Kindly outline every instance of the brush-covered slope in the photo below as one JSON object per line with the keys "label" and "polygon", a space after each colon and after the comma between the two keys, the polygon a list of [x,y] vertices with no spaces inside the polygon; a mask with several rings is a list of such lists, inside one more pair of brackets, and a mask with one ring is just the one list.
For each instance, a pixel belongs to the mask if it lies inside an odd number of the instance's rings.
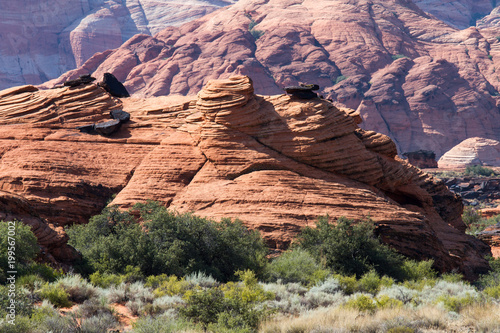
{"label": "brush-covered slope", "polygon": [[[0,174],[1,204],[9,209],[9,215],[23,219],[33,226],[39,238],[52,237],[57,246],[46,245],[57,260],[65,260],[71,252],[58,250],[64,242],[64,234],[59,227],[73,223],[83,223],[102,209],[112,194],[117,194],[111,204],[127,208],[138,201],[157,200],[176,210],[215,218],[238,217],[249,227],[259,230],[272,248],[285,249],[304,226],[313,226],[317,216],[328,214],[332,218],[343,216],[356,219],[371,218],[383,240],[405,254],[415,258],[433,258],[440,270],[458,269],[471,279],[488,267],[482,256],[490,250],[485,244],[464,233],[465,227],[461,219],[462,201],[437,180],[400,160],[396,155],[396,146],[387,136],[359,128],[360,116],[352,110],[338,108],[325,99],[302,100],[284,94],[269,96],[255,95],[252,80],[242,75],[226,80],[209,81],[197,97],[178,96],[116,99],[94,84],[71,88],[67,87],[43,91],[27,86],[0,92]],[[80,132],[74,127],[107,119],[111,110],[120,108],[131,113],[131,120],[109,138]]]}

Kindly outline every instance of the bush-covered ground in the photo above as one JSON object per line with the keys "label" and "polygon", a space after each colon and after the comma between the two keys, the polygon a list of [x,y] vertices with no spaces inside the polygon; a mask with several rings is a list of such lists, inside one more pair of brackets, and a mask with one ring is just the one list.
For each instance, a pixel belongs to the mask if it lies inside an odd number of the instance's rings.
{"label": "bush-covered ground", "polygon": [[[141,224],[136,224],[128,213],[108,210],[93,218],[90,224],[69,229],[72,244],[84,255],[78,273],[63,273],[33,262],[36,251],[23,253],[20,272],[16,281],[16,324],[0,323],[0,332],[44,333],[49,332],[163,332],[453,332],[500,332],[500,260],[492,261],[492,271],[473,284],[463,281],[459,275],[451,273],[440,275],[432,269],[432,261],[416,262],[403,257],[379,242],[369,221],[354,223],[346,219],[339,219],[334,226],[325,218],[318,219],[317,228],[306,228],[292,249],[272,260],[266,259],[263,243],[256,233],[248,231],[240,222],[226,220],[220,223],[187,215],[174,214],[153,203],[138,206]],[[10,286],[0,284],[0,318],[7,318]],[[23,231],[18,232],[17,244],[31,244],[33,239],[28,228],[19,223]],[[7,274],[6,261],[0,255],[0,274]],[[0,222],[1,233],[6,224]]]}

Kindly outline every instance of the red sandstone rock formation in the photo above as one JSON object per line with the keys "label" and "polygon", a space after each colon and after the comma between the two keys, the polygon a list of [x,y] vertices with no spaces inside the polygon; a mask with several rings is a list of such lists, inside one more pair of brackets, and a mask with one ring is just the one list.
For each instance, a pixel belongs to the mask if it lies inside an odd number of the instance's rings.
{"label": "red sandstone rock formation", "polygon": [[[490,25],[482,30],[472,26],[461,31],[424,12],[412,2],[404,0],[317,1],[295,2],[272,0],[265,2],[242,0],[232,6],[225,8],[177,28],[167,28],[154,36],[138,35],[116,50],[96,55],[81,67],[64,75],[59,79],[45,85],[47,87],[89,72],[99,79],[106,72],[111,72],[125,83],[128,90],[138,96],[157,96],[171,94],[195,95],[209,79],[226,78],[234,74],[250,75],[254,81],[256,92],[262,94],[279,94],[285,86],[302,83],[316,83],[322,87],[321,94],[326,98],[332,98],[338,105],[357,109],[364,121],[362,127],[388,135],[395,141],[400,153],[422,149],[436,152],[437,158],[463,140],[475,136],[500,140],[500,115],[498,111],[500,83],[496,71],[500,57],[500,42],[494,37],[500,35],[500,28]],[[463,20],[452,15],[447,18],[461,26],[476,13],[485,13],[492,8],[489,1],[442,1],[438,7],[442,14],[463,16]],[[460,12],[448,10],[453,4],[462,6],[468,10]],[[429,2],[420,1],[422,8],[431,11]]]}
{"label": "red sandstone rock formation", "polygon": [[[95,84],[41,91],[29,86],[0,92],[0,165],[0,187],[4,205],[18,207],[17,202],[27,202],[33,210],[14,209],[10,216],[36,221],[27,223],[40,225],[37,236],[47,235],[56,242],[65,235],[56,228],[73,223],[85,223],[90,216],[99,212],[113,193],[117,195],[111,204],[127,208],[138,201],[157,200],[172,208],[214,218],[237,217],[250,227],[259,230],[272,248],[285,249],[303,226],[312,226],[319,215],[360,219],[370,216],[384,242],[413,258],[434,258],[437,268],[443,271],[458,269],[471,279],[488,268],[482,256],[490,251],[485,244],[464,233],[465,227],[461,219],[462,202],[439,181],[411,166],[396,156],[396,146],[387,136],[358,128],[359,115],[351,110],[340,109],[323,99],[302,100],[286,95],[263,96],[254,94],[254,87],[248,77],[241,76],[221,81],[209,81],[197,98],[181,96],[115,99]],[[81,133],[74,127],[108,118],[109,110],[121,108],[131,114],[131,121],[123,125],[119,132],[109,137]],[[50,252],[57,260],[64,260],[68,253]]]}
{"label": "red sandstone rock formation", "polygon": [[473,137],[465,140],[448,151],[439,159],[438,164],[440,168],[464,168],[471,165],[480,165],[496,167],[500,167],[500,142],[494,140],[477,137]]}
{"label": "red sandstone rock formation", "polygon": [[38,84],[57,77],[67,71],[79,66],[96,53],[119,47],[124,42],[137,33],[155,34],[167,26],[176,26],[202,16],[224,5],[228,5],[232,1],[189,0],[181,2],[165,0],[131,0],[127,1],[109,0],[63,0],[55,1],[33,0],[17,0],[15,1],[1,1],[0,10],[0,89],[25,84]]}

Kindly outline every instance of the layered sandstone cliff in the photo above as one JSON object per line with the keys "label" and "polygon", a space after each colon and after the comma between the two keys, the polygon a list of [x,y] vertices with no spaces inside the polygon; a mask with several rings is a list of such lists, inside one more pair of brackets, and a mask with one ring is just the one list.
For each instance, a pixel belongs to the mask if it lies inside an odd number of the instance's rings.
{"label": "layered sandstone cliff", "polygon": [[[285,86],[302,83],[316,83],[323,89],[319,92],[326,98],[332,98],[337,105],[357,109],[364,120],[362,127],[388,135],[394,140],[400,154],[420,150],[434,151],[438,158],[461,141],[474,136],[500,140],[500,82],[497,74],[500,58],[499,27],[492,25],[480,29],[472,27],[460,30],[423,11],[436,2],[420,1],[418,7],[414,2],[405,0],[313,1],[272,0],[264,2],[260,1],[240,0],[235,4],[176,28],[167,28],[154,36],[138,35],[116,50],[96,55],[81,67],[46,85],[47,87],[89,72],[99,77],[105,72],[112,72],[137,96],[158,96],[176,93],[185,95],[196,94],[209,79],[226,78],[234,74],[252,75],[257,94],[279,94]],[[492,8],[489,1],[464,1],[442,1],[440,12],[466,16],[462,19],[448,17],[460,27],[476,13],[485,13]],[[464,12],[448,9],[459,4],[468,10]]]}
{"label": "layered sandstone cliff", "polygon": [[15,1],[1,1],[0,9],[0,89],[26,84],[38,84],[57,77],[63,73],[81,65],[94,54],[118,47],[135,34],[155,34],[167,26],[177,26],[196,18],[200,17],[232,2],[232,0],[188,0],[181,2],[169,0],[130,0],[126,1],[112,0],[75,0],[69,1],[17,0]]}
{"label": "layered sandstone cliff", "polygon": [[[384,242],[413,258],[434,258],[437,268],[443,271],[458,269],[471,279],[487,269],[487,264],[481,257],[490,251],[485,244],[464,233],[465,227],[461,219],[462,201],[438,181],[396,157],[396,146],[387,136],[358,128],[359,115],[351,110],[339,109],[325,99],[302,100],[286,95],[263,96],[254,94],[254,87],[249,77],[239,76],[220,81],[209,81],[197,98],[180,96],[114,99],[94,84],[71,88],[67,87],[44,91],[28,86],[0,92],[0,166],[1,203],[10,209],[9,216],[28,220],[42,242],[47,237],[59,245],[64,243],[64,233],[59,227],[74,223],[85,223],[91,215],[99,213],[113,193],[117,195],[111,204],[127,208],[139,201],[154,199],[176,210],[215,218],[238,217],[249,227],[259,230],[272,248],[285,249],[303,226],[313,226],[317,216],[328,214],[332,218],[343,216],[356,219],[371,218]],[[109,118],[109,111],[119,108],[131,113],[131,121],[110,137],[80,133],[75,127]],[[57,260],[63,260],[72,253],[57,250],[46,245]]]}

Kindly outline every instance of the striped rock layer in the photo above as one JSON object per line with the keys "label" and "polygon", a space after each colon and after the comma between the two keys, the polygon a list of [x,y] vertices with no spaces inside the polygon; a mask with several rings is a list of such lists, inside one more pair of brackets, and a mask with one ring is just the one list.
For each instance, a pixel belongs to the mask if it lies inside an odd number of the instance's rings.
{"label": "striped rock layer", "polygon": [[[461,219],[462,202],[440,182],[397,157],[395,144],[387,136],[359,128],[360,115],[348,109],[340,109],[323,99],[302,100],[286,95],[263,96],[254,94],[253,82],[246,76],[237,76],[225,80],[209,81],[197,97],[174,96],[116,99],[94,84],[71,88],[67,87],[43,91],[27,86],[0,92],[0,205],[0,211],[8,211],[8,218],[19,218],[32,226],[48,257],[60,262],[69,261],[74,254],[66,244],[66,237],[61,227],[75,223],[84,223],[105,206],[112,195],[116,194],[111,204],[127,209],[137,202],[156,200],[175,210],[218,219],[224,217],[239,218],[250,228],[259,230],[271,248],[285,249],[304,226],[313,226],[318,216],[327,214],[333,219],[343,216],[358,220],[370,217],[383,241],[412,258],[435,260],[435,266],[442,271],[457,269],[471,280],[489,268],[482,256],[490,251],[485,244],[464,233],[465,226]],[[131,114],[131,121],[110,137],[80,133],[74,127],[107,119],[112,109],[123,109]]]}

